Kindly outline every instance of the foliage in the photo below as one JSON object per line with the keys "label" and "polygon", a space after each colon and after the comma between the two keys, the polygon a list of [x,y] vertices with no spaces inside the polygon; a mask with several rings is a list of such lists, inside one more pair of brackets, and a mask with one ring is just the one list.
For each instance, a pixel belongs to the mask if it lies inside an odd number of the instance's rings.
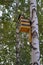
{"label": "foliage", "polygon": [[[1,11],[0,20],[0,65],[15,65],[16,59],[16,24],[17,20],[16,22],[17,19],[15,18],[18,18],[19,14],[24,13],[26,19],[27,18],[30,16],[29,10],[30,12],[29,8],[29,4],[30,6],[29,1],[30,0],[19,0],[18,6],[16,9],[16,0],[3,0],[4,1],[0,0],[0,13]],[[20,33],[21,44],[20,53],[20,65],[29,65],[30,63],[30,52],[31,54],[30,49],[31,51],[30,46],[28,42],[28,35],[26,33],[22,34],[24,33]],[[40,45],[41,59],[40,57],[41,63],[42,65],[43,63],[43,0],[42,1],[41,3],[40,0],[37,0],[38,9],[38,13],[39,27],[39,33]],[[5,2],[7,1],[7,3]],[[9,4],[9,2],[10,2],[10,3]],[[16,10],[17,10],[17,11],[16,12]]]}

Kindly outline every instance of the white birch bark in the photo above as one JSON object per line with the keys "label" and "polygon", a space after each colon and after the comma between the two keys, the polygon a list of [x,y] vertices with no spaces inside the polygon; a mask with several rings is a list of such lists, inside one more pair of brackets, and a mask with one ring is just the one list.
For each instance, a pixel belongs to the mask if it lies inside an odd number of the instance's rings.
{"label": "white birch bark", "polygon": [[32,25],[31,24],[32,28],[32,42],[30,46],[31,46],[31,65],[40,65],[40,56],[39,43],[39,38],[38,27],[38,23],[37,10],[37,4],[36,0],[30,0],[30,18]]}

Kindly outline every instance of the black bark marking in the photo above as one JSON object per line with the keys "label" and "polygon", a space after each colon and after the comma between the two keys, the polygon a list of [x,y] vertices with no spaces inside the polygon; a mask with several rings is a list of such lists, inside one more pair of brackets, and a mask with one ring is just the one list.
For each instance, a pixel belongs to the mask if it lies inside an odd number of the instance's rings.
{"label": "black bark marking", "polygon": [[[36,9],[34,7],[32,11],[35,11],[37,13]],[[35,7],[37,6],[32,6]]]}
{"label": "black bark marking", "polygon": [[33,65],[40,65],[36,62],[34,62]]}
{"label": "black bark marking", "polygon": [[40,65],[36,62],[32,63],[29,65]]}
{"label": "black bark marking", "polygon": [[36,6],[35,5],[31,6],[36,8]]}
{"label": "black bark marking", "polygon": [[38,54],[39,52],[38,51],[34,54]]}
{"label": "black bark marking", "polygon": [[31,19],[30,21],[30,27],[32,24]]}
{"label": "black bark marking", "polygon": [[38,43],[33,43],[34,45]]}
{"label": "black bark marking", "polygon": [[[32,11],[32,19],[33,17],[34,11],[35,11],[37,15],[37,12],[35,8],[33,8]],[[33,7],[35,7],[34,5]]]}
{"label": "black bark marking", "polygon": [[15,53],[16,51],[16,56],[17,54],[20,55],[19,52],[20,54],[20,49],[18,48],[17,47]]}
{"label": "black bark marking", "polygon": [[31,43],[30,46],[33,50],[37,50],[37,48],[35,48]]}
{"label": "black bark marking", "polygon": [[38,25],[37,23],[36,25]]}
{"label": "black bark marking", "polygon": [[33,38],[38,37],[38,35],[35,29],[32,34]]}
{"label": "black bark marking", "polygon": [[35,20],[31,22],[33,23],[32,24],[36,21]]}
{"label": "black bark marking", "polygon": [[40,55],[38,61],[39,61],[41,57]]}
{"label": "black bark marking", "polygon": [[30,5],[34,4],[35,3],[30,3]]}
{"label": "black bark marking", "polygon": [[36,26],[32,26],[32,29],[36,28],[34,27]]}

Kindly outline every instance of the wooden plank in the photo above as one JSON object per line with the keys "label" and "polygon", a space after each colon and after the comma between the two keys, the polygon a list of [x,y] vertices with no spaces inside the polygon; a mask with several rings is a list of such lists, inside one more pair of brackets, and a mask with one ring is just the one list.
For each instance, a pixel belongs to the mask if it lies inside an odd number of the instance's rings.
{"label": "wooden plank", "polygon": [[28,34],[29,30],[28,28],[27,28],[20,28],[20,32],[27,32]]}
{"label": "wooden plank", "polygon": [[20,22],[20,24],[26,24],[30,25],[30,23],[28,22]]}
{"label": "wooden plank", "polygon": [[29,22],[29,20],[25,19],[21,19],[20,22],[23,22],[21,21],[25,22]]}
{"label": "wooden plank", "polygon": [[21,26],[27,26],[25,27],[29,26],[28,27],[31,25],[27,24],[21,24]]}

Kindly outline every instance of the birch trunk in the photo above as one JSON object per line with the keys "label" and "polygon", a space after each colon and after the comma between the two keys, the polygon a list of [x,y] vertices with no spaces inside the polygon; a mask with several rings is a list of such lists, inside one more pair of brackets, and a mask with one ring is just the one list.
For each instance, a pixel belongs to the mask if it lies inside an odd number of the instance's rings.
{"label": "birch trunk", "polygon": [[36,0],[30,0],[30,18],[32,25],[31,24],[32,28],[32,42],[30,46],[31,46],[31,65],[40,65],[40,56],[39,43],[39,38],[38,27],[38,23],[37,10],[37,4]]}

